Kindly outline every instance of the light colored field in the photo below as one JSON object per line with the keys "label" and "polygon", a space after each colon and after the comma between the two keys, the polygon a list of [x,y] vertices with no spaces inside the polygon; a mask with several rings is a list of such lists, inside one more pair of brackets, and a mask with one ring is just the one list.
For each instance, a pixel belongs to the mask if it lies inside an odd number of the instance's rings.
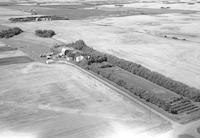
{"label": "light colored field", "polygon": [[[26,16],[31,14],[29,13],[27,13],[22,11],[9,9],[8,8],[0,7],[0,23],[5,23],[9,22],[8,19],[13,17],[25,15],[23,16],[27,15]],[[0,27],[0,30],[4,29],[4,27],[3,29],[1,25]]]}
{"label": "light colored field", "polygon": [[[90,2],[95,1],[107,1],[105,0],[1,0],[1,2],[20,2],[18,3],[27,2],[27,3],[34,2],[75,2],[73,1],[82,2],[92,1]],[[196,2],[200,0],[111,0],[109,1],[122,2],[141,2],[139,1],[144,2]]]}
{"label": "light colored field", "polygon": [[[29,132],[35,136],[41,136],[41,138],[45,138],[50,137],[54,138],[59,137],[76,138],[80,137],[85,138],[91,137],[108,138],[117,134],[129,137],[134,135],[137,136],[142,132],[149,131],[153,132],[158,130],[162,131],[161,125],[165,129],[170,127],[167,121],[158,116],[134,102],[118,94],[113,90],[81,71],[69,65],[46,65],[39,63],[31,63],[27,64],[2,66],[0,68],[0,112],[0,128],[9,132]],[[0,133],[0,137],[4,134]],[[123,132],[118,132],[120,130]]]}
{"label": "light colored field", "polygon": [[[179,136],[179,135],[184,134],[189,135],[194,137],[192,138],[199,138],[200,136],[200,135],[197,130],[197,129],[200,125],[200,121],[198,120],[199,121],[191,122],[190,124],[180,127],[182,128],[178,128],[176,129],[178,130],[174,131],[174,135],[178,136],[176,137],[179,138]],[[184,137],[180,137],[181,138],[186,138]],[[190,138],[189,136],[188,138]]]}
{"label": "light colored field", "polygon": [[6,8],[0,7],[0,15],[1,19],[3,17],[18,16],[25,15],[31,15],[29,13],[21,12],[23,11],[18,11]]}
{"label": "light colored field", "polygon": [[[170,4],[164,3],[158,3],[154,2],[156,3],[136,3],[124,4],[122,5],[124,6],[119,8],[118,6],[118,9],[128,8],[132,9],[130,8],[151,8],[160,9],[162,7],[170,7],[170,9],[188,10],[193,10],[200,11],[200,3],[195,3],[194,1],[194,4],[182,3],[174,3],[172,4],[168,3]],[[108,10],[110,7],[110,9],[117,8],[117,6],[113,5],[102,5],[94,7],[95,8],[96,8],[104,10]]]}
{"label": "light colored field", "polygon": [[2,42],[0,42],[0,47],[2,47],[6,46],[6,44]]}
{"label": "light colored field", "polygon": [[[195,87],[200,88],[200,66],[199,62],[200,58],[200,51],[199,40],[200,36],[199,27],[200,22],[199,18],[200,14],[166,14],[164,15],[151,15],[153,16],[141,15],[135,16],[100,19],[96,19],[77,21],[61,21],[51,22],[33,23],[11,24],[11,26],[16,25],[29,32],[34,32],[34,30],[39,28],[44,29],[51,29],[55,30],[57,34],[54,38],[66,42],[70,42],[82,39],[90,46],[103,52],[109,53],[119,57],[127,59],[143,65],[155,71],[157,71],[169,77]],[[170,39],[174,36],[183,39],[187,39],[187,41],[177,40]],[[169,38],[163,38],[166,34]]]}
{"label": "light colored field", "polygon": [[[95,138],[109,138],[124,137],[131,138],[133,135],[138,138],[148,134],[148,137],[150,137],[149,133],[168,131],[173,126],[166,120],[153,113],[149,110],[134,102],[118,94],[113,90],[90,76],[71,66],[63,65],[46,65],[39,63],[30,63],[28,64],[8,65],[0,67],[0,128],[0,138],[10,137],[19,138],[39,138],[60,138],[64,137],[71,138],[86,138],[90,137]],[[35,30],[31,29],[26,29],[23,34],[12,38],[2,40],[13,47],[17,47],[27,53],[32,57],[39,58],[39,54],[47,50],[58,41],[51,39],[41,39],[33,34]],[[7,53],[3,52],[2,57],[3,58],[16,55],[7,51]],[[12,24],[12,25],[16,26],[18,24]]]}
{"label": "light colored field", "polygon": [[11,51],[1,52],[0,50],[0,58],[14,57],[19,56],[26,56],[26,54],[18,50],[13,50],[15,51]]}
{"label": "light colored field", "polygon": [[[128,138],[137,137],[141,138],[148,137],[140,134],[146,132],[150,129],[157,132],[172,126],[169,122],[147,110],[141,106],[118,94],[110,88],[101,83],[90,76],[71,66],[67,65],[47,65],[36,63],[0,66],[0,138],[57,138],[80,138],[96,137],[99,138]],[[159,72],[176,80],[181,81],[195,87],[200,88],[200,65],[199,63],[200,57],[199,36],[200,38],[199,25],[199,14],[173,14],[145,16],[147,15],[101,19],[93,19],[78,21],[62,21],[29,23],[21,23],[11,24],[5,23],[10,16],[17,16],[13,10],[5,16],[1,14],[0,18],[0,22],[10,26],[18,26],[25,30],[25,33],[5,41],[15,47],[19,47],[34,58],[38,58],[40,53],[59,41],[47,39],[42,39],[34,36],[33,34],[36,29],[51,29],[55,30],[57,34],[54,38],[66,42],[71,42],[81,38],[90,46],[103,52],[106,52],[141,64],[151,69]],[[178,136],[177,132],[184,133],[192,134],[198,138],[200,136],[195,131],[200,122],[194,122],[197,124],[191,124],[183,126],[178,126],[168,134],[163,134],[163,138],[172,138]],[[189,41],[173,40],[169,38],[163,38],[164,35],[171,36],[175,36],[179,38],[185,38]]]}

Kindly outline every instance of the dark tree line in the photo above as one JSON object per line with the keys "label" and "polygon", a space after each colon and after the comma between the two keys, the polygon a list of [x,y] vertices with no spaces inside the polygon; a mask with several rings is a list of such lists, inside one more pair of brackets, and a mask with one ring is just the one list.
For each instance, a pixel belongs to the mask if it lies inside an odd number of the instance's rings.
{"label": "dark tree line", "polygon": [[55,15],[53,16],[36,16],[26,17],[12,18],[8,19],[12,22],[25,22],[36,21],[51,20],[69,20],[69,18],[56,16]]}
{"label": "dark tree line", "polygon": [[119,78],[115,73],[113,73],[112,69],[110,70],[104,68],[104,66],[102,69],[102,65],[106,64],[110,65],[105,68],[109,68],[112,67],[109,63],[105,62],[101,62],[103,63],[95,63],[88,66],[88,69],[94,72],[111,81],[124,88],[128,90],[133,94],[141,99],[142,99],[145,101],[155,105],[160,108],[168,112],[169,113],[174,114],[178,114],[178,109],[173,108],[172,103],[177,101],[181,99],[183,97],[173,97],[173,100],[169,99],[168,100],[161,98],[156,94],[152,92],[146,90],[140,87],[136,86],[127,80],[123,78]]}
{"label": "dark tree line", "polygon": [[91,53],[90,55],[89,53],[88,62],[89,65],[93,63],[101,63],[107,61],[107,57],[104,55],[98,55]]}
{"label": "dark tree line", "polygon": [[165,77],[165,76],[161,74],[150,70],[139,64],[138,64],[122,59],[109,55],[107,57],[107,61],[113,64],[114,65],[119,67],[134,74],[139,76],[152,82],[156,84],[172,91],[180,95],[188,98],[196,102],[200,102],[200,90],[197,89],[189,86],[180,82],[170,79],[172,78]]}
{"label": "dark tree line", "polygon": [[149,69],[139,64],[119,58],[108,54],[102,53],[93,49],[93,48],[88,47],[83,40],[79,40],[74,43],[69,44],[67,45],[75,48],[75,49],[83,51],[83,53],[87,56],[91,56],[91,59],[88,60],[88,65],[92,64],[93,63],[98,63],[107,62],[113,65],[121,68],[129,72],[139,76],[156,84],[172,91],[180,95],[188,98],[196,102],[200,102],[200,90],[189,86],[180,82],[173,80],[159,73],[152,71]]}
{"label": "dark tree line", "polygon": [[50,38],[54,36],[55,35],[57,34],[52,30],[36,30],[35,33],[37,36],[46,38]]}
{"label": "dark tree line", "polygon": [[17,27],[13,27],[15,28],[8,28],[10,29],[0,31],[0,38],[9,38],[19,34],[23,32],[23,30]]}

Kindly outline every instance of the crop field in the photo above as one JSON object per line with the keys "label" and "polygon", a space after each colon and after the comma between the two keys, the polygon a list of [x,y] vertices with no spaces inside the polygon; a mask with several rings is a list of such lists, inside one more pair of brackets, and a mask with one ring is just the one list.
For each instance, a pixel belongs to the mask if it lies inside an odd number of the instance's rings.
{"label": "crop field", "polygon": [[10,47],[6,46],[6,47],[1,46],[3,47],[0,46],[0,52],[10,51],[17,50],[17,49]]}
{"label": "crop field", "polygon": [[125,97],[121,96],[111,89],[88,75],[70,65],[46,65],[39,63],[28,63],[19,65],[17,64],[2,66],[0,66],[0,74],[1,78],[0,85],[0,108],[1,112],[0,116],[1,128],[13,132],[17,131],[20,132],[32,132],[36,135],[40,135],[42,138],[57,137],[86,137],[90,136],[94,137],[97,135],[103,137],[108,137],[114,134],[117,130],[126,127],[130,129],[127,135],[139,135],[139,132],[143,131],[147,133],[160,130],[163,131],[171,128],[170,123],[166,120],[136,103],[131,101]]}
{"label": "crop field", "polygon": [[103,5],[92,7],[93,8],[97,8],[103,10],[110,10],[125,9],[138,8],[142,8],[159,9],[164,10],[166,12],[172,10],[183,10],[181,11],[186,10],[184,11],[188,10],[199,11],[200,9],[200,3],[195,2],[191,4],[192,3],[186,3],[188,2],[182,3],[163,3],[165,2],[161,3],[152,2],[146,3],[140,3],[134,2],[136,3],[120,4],[123,6],[116,6],[115,4]]}
{"label": "crop field", "polygon": [[111,88],[100,82],[88,74],[78,69],[71,65],[50,65],[34,62],[23,52],[15,48],[7,47],[2,41],[0,44],[0,94],[0,138],[11,137],[18,138],[56,138],[67,137],[71,138],[86,137],[98,137],[107,138],[111,136],[115,137],[116,134],[122,137],[127,136],[131,137],[132,135],[140,137],[142,135],[154,135],[157,131],[162,132],[168,131],[172,128],[172,124],[167,120],[128,98],[121,95]]}
{"label": "crop field", "polygon": [[47,5],[49,4],[44,4],[39,6],[34,4],[26,5],[11,5],[7,7],[10,9],[28,13],[31,13],[31,10],[40,15],[51,15],[55,15],[68,18],[71,20],[78,20],[90,18],[99,18],[116,17],[136,15],[142,15],[140,14],[147,15],[159,14],[176,13],[191,14],[197,12],[194,10],[189,10],[173,9],[161,10],[157,8],[141,8],[129,7],[125,5],[125,7],[118,7],[114,5],[108,5],[94,6],[96,5],[95,3],[91,4],[85,3],[86,4],[82,4],[78,3],[80,4],[64,4],[62,5],[58,4]]}
{"label": "crop field", "polygon": [[[0,21],[1,23],[5,23],[9,21],[7,20],[12,17],[26,15],[27,16],[31,14],[29,13],[27,13],[19,10],[15,10],[3,7],[0,7]],[[1,31],[1,26],[0,29]]]}
{"label": "crop field", "polygon": [[14,48],[6,46],[1,46],[0,49],[0,66],[13,64],[26,63],[32,62],[33,60],[29,58],[26,54]]}
{"label": "crop field", "polygon": [[199,133],[198,129],[200,125],[199,126],[200,121],[198,120],[199,121],[191,122],[193,123],[186,125],[188,126],[183,126],[182,128],[178,128],[177,131],[178,132],[182,133],[176,136],[179,138],[191,138],[189,137],[194,138],[198,138],[199,137]]}
{"label": "crop field", "polygon": [[18,57],[12,57],[0,59],[0,64],[1,66],[4,65],[17,64],[21,63],[25,63],[33,61],[34,60],[32,60],[29,58],[25,56],[22,56]]}
{"label": "crop field", "polygon": [[[200,56],[199,37],[200,39],[199,16],[199,3],[192,4],[184,3],[166,4],[156,3],[144,3],[142,7],[140,3],[130,3],[118,0],[119,3],[125,3],[122,7],[114,5],[112,2],[96,1],[91,2],[74,0],[68,5],[54,5],[57,1],[50,3],[43,1],[40,6],[36,5],[35,1],[26,2],[26,0],[17,5],[13,5],[0,7],[0,30],[9,27],[19,27],[25,32],[9,39],[0,39],[0,48],[0,138],[73,138],[119,138],[144,138],[158,137],[153,134],[163,133],[158,138],[180,138],[191,137],[198,138],[199,134],[197,130],[199,126],[199,120],[184,125],[175,123],[166,116],[160,114],[146,106],[118,93],[113,89],[87,73],[71,65],[54,64],[50,65],[39,63],[36,61],[45,61],[39,57],[42,54],[49,51],[52,46],[65,43],[73,42],[80,39],[84,40],[89,46],[99,51],[107,53],[142,65],[150,69],[173,79],[194,87],[200,88],[200,63],[199,65]],[[31,16],[30,10],[35,10],[38,14],[49,15],[55,14],[68,17],[72,20],[64,21],[49,21],[22,23],[13,23],[9,22],[8,18]],[[164,98],[169,98],[175,94],[156,85],[147,83],[133,75],[131,78],[129,73],[125,73],[118,70],[111,70],[134,84],[145,88],[155,93]],[[52,38],[40,38],[34,35],[36,29],[53,29],[57,34]],[[192,105],[184,101],[179,101],[173,105],[182,112],[186,113],[190,107],[193,111],[193,103]]]}
{"label": "crop field", "polygon": [[90,46],[98,50],[141,64],[153,70],[163,74],[173,79],[180,81],[196,88],[200,88],[199,81],[200,81],[199,66],[199,57],[200,52],[199,41],[199,14],[166,14],[162,15],[154,15],[150,16],[146,15],[142,15],[125,17],[121,17],[101,19],[95,19],[79,21],[66,21],[64,22],[60,21],[54,22],[11,24],[10,26],[16,25],[23,28],[25,30],[33,32],[35,29],[42,28],[46,29],[50,28],[56,31],[57,34],[54,38],[68,43],[79,39],[83,39]]}

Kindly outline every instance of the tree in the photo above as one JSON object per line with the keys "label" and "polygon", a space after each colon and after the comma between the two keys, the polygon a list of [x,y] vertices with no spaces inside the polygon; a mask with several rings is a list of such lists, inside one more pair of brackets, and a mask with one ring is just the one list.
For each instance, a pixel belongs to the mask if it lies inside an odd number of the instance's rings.
{"label": "tree", "polygon": [[37,36],[46,38],[50,38],[54,36],[55,35],[57,34],[52,30],[36,30],[35,33]]}
{"label": "tree", "polygon": [[23,30],[17,27],[13,27],[15,28],[10,28],[6,30],[2,30],[0,33],[0,38],[8,38],[12,37],[16,35],[18,35],[23,32]]}

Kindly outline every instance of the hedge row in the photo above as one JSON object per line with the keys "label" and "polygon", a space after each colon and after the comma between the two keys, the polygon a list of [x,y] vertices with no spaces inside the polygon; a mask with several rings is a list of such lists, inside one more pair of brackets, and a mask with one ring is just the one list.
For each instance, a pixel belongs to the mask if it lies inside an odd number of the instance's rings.
{"label": "hedge row", "polygon": [[[108,69],[111,68],[113,66],[108,63],[109,62],[104,62],[100,63],[94,63],[90,65],[89,65],[87,69],[88,69],[115,83],[120,86],[128,90],[133,94],[141,99],[142,99],[145,101],[155,105],[160,108],[172,114],[177,114],[178,112],[178,110],[174,109],[172,105],[173,101],[176,101],[182,98],[179,96],[174,96],[172,102],[172,99],[164,99],[160,97],[156,94],[140,87],[134,85],[134,84],[123,78],[118,77],[112,70],[113,69]],[[104,66],[106,65],[106,67]],[[106,69],[104,68],[108,68]]]}

